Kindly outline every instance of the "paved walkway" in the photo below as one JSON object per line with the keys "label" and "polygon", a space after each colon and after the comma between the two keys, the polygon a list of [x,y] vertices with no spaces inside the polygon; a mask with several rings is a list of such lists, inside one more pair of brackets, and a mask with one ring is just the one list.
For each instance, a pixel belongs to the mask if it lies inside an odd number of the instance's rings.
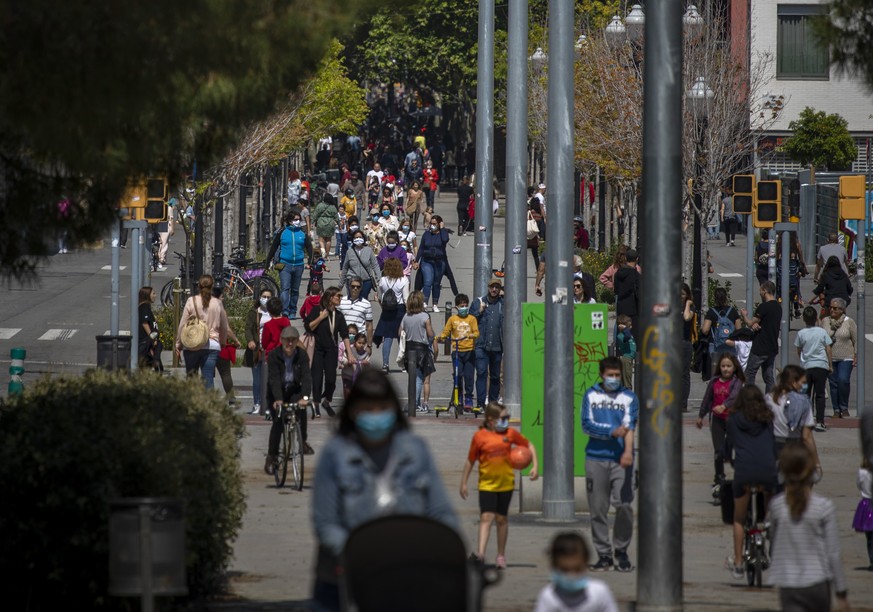
{"label": "paved walkway", "polygon": [[[270,424],[256,417],[246,416],[248,435],[241,443],[248,504],[242,529],[234,546],[235,557],[230,569],[232,598],[211,607],[230,610],[305,610],[313,574],[315,543],[310,521],[311,479],[319,450],[331,434],[331,423],[325,418],[311,422],[309,432],[316,454],[307,458],[306,485],[302,492],[276,488],[262,470]],[[684,415],[683,442],[683,528],[684,558],[674,560],[683,565],[685,606],[689,610],[778,610],[777,595],[773,588],[753,589],[733,580],[723,566],[731,544],[730,528],[721,523],[719,509],[711,504],[712,455],[709,431],[694,428],[695,413]],[[858,497],[854,482],[860,458],[855,420],[845,420],[816,438],[821,454],[825,477],[818,490],[833,499],[837,506],[843,562],[848,575],[850,598],[854,610],[873,610],[873,581],[869,572],[860,570],[867,565],[864,537],[851,531],[851,522]],[[497,611],[531,611],[539,589],[548,582],[549,571],[545,551],[551,537],[561,529],[581,529],[590,540],[587,515],[580,514],[573,525],[556,525],[544,522],[535,515],[517,514],[517,495],[512,506],[507,557],[509,566],[501,583],[486,593],[486,609]],[[478,422],[470,418],[457,420],[416,417],[413,429],[428,440],[445,483],[459,515],[468,544],[475,544],[478,515],[476,495],[462,501],[457,490],[467,448]],[[472,236],[453,240],[449,255],[462,291],[469,292],[472,281]],[[735,248],[711,245],[716,273],[743,272],[744,245],[739,237]],[[625,607],[636,599],[636,571],[629,574],[601,573]],[[450,384],[444,360],[435,379],[433,397],[447,397]],[[448,226],[454,225],[454,201],[448,194],[438,202],[437,213],[445,213]],[[495,268],[502,262],[503,219],[495,220]],[[690,403],[697,406],[704,390],[703,383],[695,375]],[[236,368],[233,376],[240,386],[250,384],[249,371]],[[738,299],[744,295],[743,278],[734,278],[733,295]],[[405,396],[405,379],[398,373],[392,375]],[[487,557],[493,562],[495,543],[493,534]],[[533,271],[529,271],[529,296],[533,298]],[[633,563],[637,561],[635,537],[630,553]],[[241,389],[243,400],[248,406],[245,387]],[[448,291],[441,301],[452,297]]]}

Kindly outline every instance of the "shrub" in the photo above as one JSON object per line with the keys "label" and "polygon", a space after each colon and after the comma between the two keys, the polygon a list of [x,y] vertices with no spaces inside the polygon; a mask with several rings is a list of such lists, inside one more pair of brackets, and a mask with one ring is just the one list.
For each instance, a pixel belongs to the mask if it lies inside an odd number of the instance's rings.
{"label": "shrub", "polygon": [[185,509],[187,577],[190,597],[200,599],[216,593],[224,585],[224,572],[232,556],[232,542],[240,527],[245,505],[238,442],[245,430],[242,422],[215,393],[206,391],[198,381],[157,377],[146,373],[130,376],[93,370],[78,378],[64,377],[38,382],[19,397],[12,397],[0,417],[0,563],[0,573],[8,609],[126,609],[127,601],[107,597],[109,499],[121,497],[173,497],[183,500]]}

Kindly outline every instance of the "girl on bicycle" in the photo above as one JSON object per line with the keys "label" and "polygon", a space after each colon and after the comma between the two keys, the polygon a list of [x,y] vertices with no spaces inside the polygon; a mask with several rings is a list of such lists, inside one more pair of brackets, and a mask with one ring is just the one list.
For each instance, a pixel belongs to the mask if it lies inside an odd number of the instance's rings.
{"label": "girl on bicycle", "polygon": [[789,364],[781,371],[777,384],[765,398],[767,404],[774,416],[773,422],[777,457],[786,444],[796,441],[801,441],[807,445],[815,458],[818,466],[818,455],[812,432],[815,422],[813,417],[811,403],[807,394],[807,378],[805,370],[797,365]]}
{"label": "girl on bicycle", "polygon": [[467,482],[475,462],[479,461],[479,495],[480,515],[478,549],[474,556],[481,563],[484,559],[492,522],[496,521],[498,546],[496,561],[497,569],[506,569],[505,551],[508,534],[508,511],[514,488],[514,472],[509,460],[510,451],[513,444],[527,447],[531,450],[533,461],[529,476],[531,481],[538,479],[538,468],[535,447],[515,429],[509,427],[509,413],[503,404],[492,402],[485,408],[485,419],[479,431],[473,436],[461,479],[460,496],[467,500],[468,492]]}
{"label": "girl on bicycle", "polygon": [[832,501],[813,492],[817,468],[815,456],[805,444],[788,444],[779,456],[780,469],[785,480],[785,492],[775,497],[770,505],[768,515],[772,533],[771,562],[768,582],[779,588],[780,608],[784,610],[818,612],[831,610],[831,589],[835,590],[840,609],[848,610],[846,577],[841,566],[836,507]]}
{"label": "girl on bicycle", "polygon": [[714,462],[715,472],[711,493],[713,498],[719,499],[722,485],[725,481],[724,464],[724,455],[726,428],[729,412],[734,405],[741,388],[745,382],[745,377],[736,356],[730,353],[722,353],[719,357],[716,366],[715,376],[710,379],[699,409],[699,414],[696,424],[698,429],[702,428],[705,417],[710,414],[711,437],[715,456]]}
{"label": "girl on bicycle", "polygon": [[742,579],[744,575],[743,556],[744,527],[751,496],[750,487],[755,486],[763,488],[767,498],[776,485],[776,459],[773,429],[773,414],[767,406],[763,393],[756,386],[748,385],[741,389],[727,422],[725,455],[734,467],[733,489],[734,505],[733,533],[734,537],[734,554],[726,561],[734,579]]}

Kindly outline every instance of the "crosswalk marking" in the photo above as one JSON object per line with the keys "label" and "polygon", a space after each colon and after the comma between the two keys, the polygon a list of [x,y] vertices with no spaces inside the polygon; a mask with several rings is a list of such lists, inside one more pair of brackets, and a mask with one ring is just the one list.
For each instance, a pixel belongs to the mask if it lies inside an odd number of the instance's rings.
{"label": "crosswalk marking", "polygon": [[21,328],[0,328],[0,340],[9,340],[19,332],[21,331]]}
{"label": "crosswalk marking", "polygon": [[50,329],[37,339],[43,341],[64,340],[68,340],[74,336],[78,330],[76,329]]}
{"label": "crosswalk marking", "polygon": [[[123,336],[130,336],[131,334],[130,330],[119,330],[118,335]],[[111,330],[106,330],[103,335],[107,336],[111,335]]]}
{"label": "crosswalk marking", "polygon": [[726,278],[739,278],[743,276],[743,275],[739,273],[729,272],[727,273],[718,273],[719,276]]}
{"label": "crosswalk marking", "polygon": [[[103,270],[111,270],[113,266],[109,265],[105,265],[100,269]],[[120,265],[119,270],[125,270],[127,266],[121,266]]]}

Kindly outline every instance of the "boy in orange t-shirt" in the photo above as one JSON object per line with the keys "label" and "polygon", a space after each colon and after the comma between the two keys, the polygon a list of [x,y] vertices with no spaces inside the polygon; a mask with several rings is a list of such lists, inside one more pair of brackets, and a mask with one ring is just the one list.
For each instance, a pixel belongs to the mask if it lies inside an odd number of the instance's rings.
{"label": "boy in orange t-shirt", "polygon": [[481,429],[473,436],[461,480],[460,495],[465,500],[468,495],[467,482],[475,462],[479,461],[479,490],[480,518],[478,552],[474,555],[480,563],[484,560],[492,522],[497,523],[497,548],[496,568],[506,569],[505,551],[508,534],[508,511],[514,488],[514,471],[509,461],[510,451],[513,445],[529,447],[533,456],[532,465],[529,476],[532,481],[538,479],[538,467],[535,447],[521,433],[509,427],[509,415],[505,405],[492,401],[485,409],[485,419]]}

